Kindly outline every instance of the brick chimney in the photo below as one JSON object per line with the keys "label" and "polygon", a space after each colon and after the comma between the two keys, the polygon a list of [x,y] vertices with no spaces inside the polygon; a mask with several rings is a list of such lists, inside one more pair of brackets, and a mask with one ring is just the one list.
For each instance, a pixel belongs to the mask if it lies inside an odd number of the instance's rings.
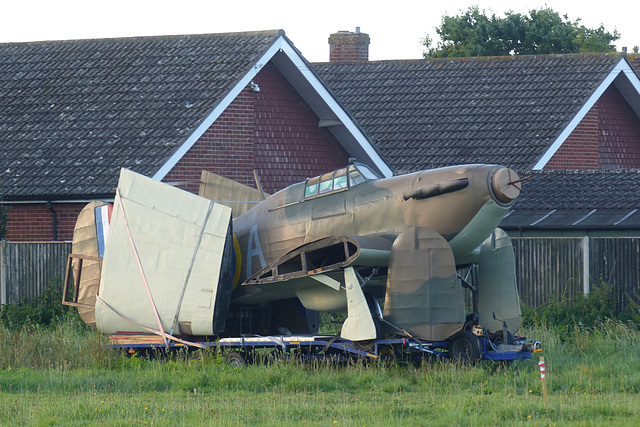
{"label": "brick chimney", "polygon": [[356,27],[356,32],[340,31],[334,34],[330,35],[329,39],[330,49],[330,62],[339,61],[368,61],[370,39],[368,34],[362,33],[360,31],[360,27]]}

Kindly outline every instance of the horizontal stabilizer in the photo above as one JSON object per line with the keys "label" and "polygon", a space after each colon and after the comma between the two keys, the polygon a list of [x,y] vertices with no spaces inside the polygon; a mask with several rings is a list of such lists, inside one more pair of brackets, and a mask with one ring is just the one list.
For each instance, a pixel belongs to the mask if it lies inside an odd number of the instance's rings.
{"label": "horizontal stabilizer", "polygon": [[229,207],[233,210],[233,217],[236,218],[250,209],[263,199],[263,195],[261,191],[213,173],[203,170],[201,177],[199,191],[200,196]]}
{"label": "horizontal stabilizer", "polygon": [[412,227],[402,232],[393,243],[389,264],[388,278],[384,309],[384,319],[394,327],[408,331],[413,336],[427,340],[444,340],[461,329],[465,320],[463,293],[462,288],[456,274],[455,261],[451,249],[444,238],[432,229],[421,227]]}

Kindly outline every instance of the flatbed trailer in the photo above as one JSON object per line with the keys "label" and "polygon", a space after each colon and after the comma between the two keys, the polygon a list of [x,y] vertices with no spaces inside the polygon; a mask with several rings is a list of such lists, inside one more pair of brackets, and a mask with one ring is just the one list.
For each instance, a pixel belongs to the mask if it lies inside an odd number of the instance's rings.
{"label": "flatbed trailer", "polygon": [[157,335],[123,333],[111,335],[109,347],[123,349],[129,353],[185,349],[190,351],[198,349],[218,349],[230,365],[239,366],[253,362],[258,354],[269,354],[258,350],[272,350],[273,357],[305,361],[346,362],[356,360],[407,360],[414,361],[430,358],[452,359],[464,363],[474,363],[479,360],[503,361],[504,362],[530,359],[532,352],[541,351],[539,342],[526,343],[524,338],[516,337],[513,343],[495,345],[489,337],[477,337],[470,332],[463,335],[462,344],[459,340],[443,341],[425,341],[412,338],[394,338],[373,340],[366,342],[355,342],[328,335],[304,335],[248,336],[221,338],[215,341],[177,342],[173,341],[165,342]]}

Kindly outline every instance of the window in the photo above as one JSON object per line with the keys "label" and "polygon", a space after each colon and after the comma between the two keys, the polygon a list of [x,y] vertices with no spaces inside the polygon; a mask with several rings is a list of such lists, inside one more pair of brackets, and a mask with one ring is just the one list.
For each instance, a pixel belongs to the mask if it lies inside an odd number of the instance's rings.
{"label": "window", "polygon": [[333,190],[333,173],[329,173],[320,177],[319,192],[319,194],[323,194],[329,192]]}
{"label": "window", "polygon": [[320,178],[316,177],[308,180],[305,188],[305,192],[304,196],[305,198],[317,195],[318,194],[319,186],[318,181],[319,183],[319,179]]}
{"label": "window", "polygon": [[358,169],[366,181],[375,180],[380,179],[380,177],[372,170],[367,166],[363,164],[357,164],[356,168]]}
{"label": "window", "polygon": [[349,166],[349,186],[354,186],[366,181],[376,180],[380,177],[368,167],[362,164],[358,164]]}
{"label": "window", "polygon": [[334,190],[342,189],[347,187],[347,179],[346,175],[345,175],[334,178]]}
{"label": "window", "polygon": [[333,183],[334,190],[337,190],[347,188],[347,183],[346,168],[344,168],[334,172],[334,176]]}
{"label": "window", "polygon": [[325,174],[321,176],[308,179],[305,186],[304,197],[307,198],[347,189],[348,188],[366,181],[378,179],[380,178],[370,169],[367,166],[359,164],[358,165],[352,164],[347,168],[343,168],[330,173]]}
{"label": "window", "polygon": [[365,181],[364,177],[363,177],[357,169],[354,168],[349,171],[349,176],[350,186],[353,186],[361,183]]}

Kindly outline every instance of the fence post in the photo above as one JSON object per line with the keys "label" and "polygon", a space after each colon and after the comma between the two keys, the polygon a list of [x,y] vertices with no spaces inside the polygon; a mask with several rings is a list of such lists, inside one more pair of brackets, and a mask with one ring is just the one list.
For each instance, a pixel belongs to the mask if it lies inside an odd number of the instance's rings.
{"label": "fence post", "polygon": [[0,305],[4,306],[7,302],[7,291],[6,276],[5,253],[6,244],[4,240],[0,240]]}
{"label": "fence post", "polygon": [[590,293],[590,278],[589,274],[590,258],[590,241],[589,236],[584,236],[582,240],[583,258],[583,292],[585,296]]}

